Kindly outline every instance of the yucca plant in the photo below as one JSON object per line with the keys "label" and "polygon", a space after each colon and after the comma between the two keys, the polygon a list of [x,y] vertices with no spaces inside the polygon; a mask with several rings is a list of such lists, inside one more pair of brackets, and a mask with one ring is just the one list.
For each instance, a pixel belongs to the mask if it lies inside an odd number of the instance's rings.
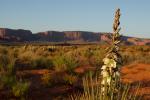
{"label": "yucca plant", "polygon": [[121,55],[117,52],[119,52],[119,48],[120,38],[119,30],[120,32],[119,24],[120,26],[119,18],[120,20],[120,9],[117,9],[115,15],[113,27],[113,33],[111,37],[111,46],[107,48],[108,51],[104,59],[103,58],[103,63],[104,63],[101,68],[101,74],[96,76],[94,79],[91,74],[89,77],[85,77],[83,80],[83,85],[84,89],[83,93],[76,94],[71,96],[71,100],[137,100],[141,98],[137,98],[136,94],[137,94],[139,86],[139,84],[137,88],[136,87],[137,91],[133,93],[132,93],[129,91],[131,87],[129,86],[132,86],[127,84],[125,85],[121,84],[120,79],[120,74],[119,70],[121,65],[122,65],[122,60]]}
{"label": "yucca plant", "polygon": [[133,88],[136,88],[134,92],[130,92],[129,90],[133,87],[129,84],[124,84],[126,85],[121,84],[118,89],[118,90],[115,94],[114,96],[114,90],[112,90],[116,88],[115,85],[110,85],[111,90],[110,88],[109,94],[107,94],[108,92],[105,88],[105,90],[102,90],[101,82],[100,84],[99,81],[98,75],[94,78],[93,78],[91,73],[90,75],[83,78],[83,88],[84,88],[83,92],[81,92],[71,95],[70,98],[72,100],[139,100],[142,98],[137,96],[137,95],[139,92],[139,86],[141,85],[137,85],[137,86]]}
{"label": "yucca plant", "polygon": [[113,33],[111,37],[112,41],[111,43],[112,43],[110,47],[108,48],[108,52],[106,56],[103,60],[104,64],[101,68],[102,71],[101,72],[102,77],[101,84],[102,85],[101,88],[103,95],[105,90],[106,91],[107,89],[107,93],[109,93],[111,89],[112,91],[111,85],[114,85],[113,89],[115,94],[116,91],[117,93],[120,84],[119,81],[120,81],[120,77],[119,68],[122,63],[122,60],[120,54],[118,53],[119,49],[120,37],[119,30],[120,32],[119,24],[120,26],[119,18],[120,20],[120,9],[117,9],[115,15],[113,27]]}

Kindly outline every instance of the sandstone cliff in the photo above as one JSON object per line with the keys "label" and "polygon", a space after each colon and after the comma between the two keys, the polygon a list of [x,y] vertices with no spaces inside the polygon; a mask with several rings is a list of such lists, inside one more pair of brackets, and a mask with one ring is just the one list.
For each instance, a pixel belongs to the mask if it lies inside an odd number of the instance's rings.
{"label": "sandstone cliff", "polygon": [[[100,33],[81,31],[65,31],[61,32],[57,31],[51,31],[41,32],[33,34],[30,30],[17,29],[17,30],[5,28],[0,28],[0,42],[73,42],[77,41],[81,43],[92,42],[103,43],[105,42],[110,43],[110,37],[111,33]],[[145,39],[132,37],[122,36],[121,39],[123,43],[123,44],[130,45],[150,45],[150,39]]]}

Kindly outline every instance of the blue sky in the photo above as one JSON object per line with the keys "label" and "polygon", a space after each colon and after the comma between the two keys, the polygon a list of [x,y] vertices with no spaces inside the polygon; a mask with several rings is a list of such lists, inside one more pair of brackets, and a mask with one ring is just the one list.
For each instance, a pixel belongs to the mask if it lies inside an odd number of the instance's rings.
{"label": "blue sky", "polygon": [[16,29],[28,29],[35,33],[36,32],[51,30],[62,31],[83,31],[104,32],[112,32],[112,26],[114,14],[115,9],[119,7],[121,9],[121,13],[122,13],[120,21],[121,21],[121,34],[131,36],[150,38],[150,6],[150,0],[0,0],[0,27]]}

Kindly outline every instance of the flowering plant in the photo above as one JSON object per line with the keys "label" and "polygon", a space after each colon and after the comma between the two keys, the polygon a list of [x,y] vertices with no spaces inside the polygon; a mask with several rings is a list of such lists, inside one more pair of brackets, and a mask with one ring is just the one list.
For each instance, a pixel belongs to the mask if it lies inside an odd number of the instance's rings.
{"label": "flowering plant", "polygon": [[120,76],[119,69],[119,63],[120,65],[122,61],[121,58],[120,54],[118,52],[119,50],[120,36],[119,34],[120,28],[118,28],[120,24],[119,20],[120,16],[120,9],[116,9],[118,10],[116,11],[114,20],[113,29],[114,33],[112,35],[112,44],[110,48],[107,49],[109,50],[106,56],[103,60],[104,63],[101,68],[101,74],[102,78],[101,82],[102,88],[101,87],[102,92],[106,91],[106,90],[110,89],[111,85],[115,85],[113,86],[117,88],[115,89],[116,91],[119,83]]}

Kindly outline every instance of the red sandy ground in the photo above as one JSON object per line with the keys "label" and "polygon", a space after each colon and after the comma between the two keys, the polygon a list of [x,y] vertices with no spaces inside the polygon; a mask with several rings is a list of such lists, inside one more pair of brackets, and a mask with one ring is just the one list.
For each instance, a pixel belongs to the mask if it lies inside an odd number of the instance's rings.
{"label": "red sandy ground", "polygon": [[[122,81],[126,83],[135,83],[140,82],[141,84],[141,86],[139,90],[141,92],[138,94],[144,95],[144,98],[148,100],[150,100],[150,65],[148,64],[138,64],[134,63],[126,66],[123,66],[121,69]],[[71,87],[59,86],[61,87],[56,87],[49,89],[47,92],[45,91],[46,92],[42,91],[44,92],[43,95],[48,94],[46,95],[51,94],[56,95],[64,93],[69,90],[71,90]],[[83,66],[81,67],[80,67],[76,69],[75,68],[75,72],[79,73],[83,73],[88,70],[94,70],[93,67],[87,66]],[[33,73],[31,74],[43,74],[47,73],[47,70],[43,70],[37,71],[39,70],[35,70],[31,72]],[[42,94],[41,95],[43,98]]]}
{"label": "red sandy ground", "polygon": [[[29,99],[27,100],[63,100],[63,98],[61,96],[62,94],[71,93],[74,91],[74,88],[68,85],[69,86],[63,85],[57,85],[54,87],[49,88],[47,87],[43,87],[42,84],[41,76],[47,73],[54,74],[55,72],[48,70],[45,69],[41,70],[31,70],[21,71],[17,72],[17,75],[21,76],[25,76],[27,80],[28,78],[30,82],[31,80],[31,85],[30,89],[29,94],[28,93]],[[135,83],[140,82],[141,84],[140,90],[140,94],[144,95],[143,100],[150,100],[150,64],[138,64],[134,63],[136,64],[132,64],[125,66],[124,65],[121,69],[122,81],[128,83]],[[94,70],[93,67],[85,66],[83,66],[76,69],[75,68],[75,72],[79,73],[83,73],[87,70]],[[0,97],[2,97],[1,95]]]}
{"label": "red sandy ground", "polygon": [[126,66],[122,67],[121,71],[122,73],[122,80],[123,82],[132,83],[136,83],[140,82],[141,85],[139,90],[139,94],[143,95],[144,96],[143,99],[148,100],[150,100],[150,64],[133,64]]}

